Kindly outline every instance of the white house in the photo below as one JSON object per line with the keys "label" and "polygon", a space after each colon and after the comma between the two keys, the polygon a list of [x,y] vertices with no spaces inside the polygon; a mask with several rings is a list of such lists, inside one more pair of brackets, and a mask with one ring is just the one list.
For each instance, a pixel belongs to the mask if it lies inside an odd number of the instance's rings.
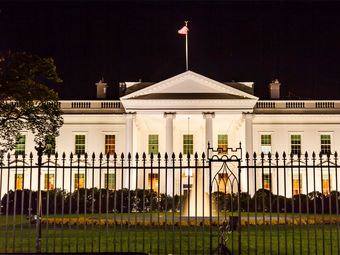
{"label": "white house", "polygon": [[[208,143],[215,148],[238,147],[241,142],[244,152],[254,153],[283,152],[296,154],[315,151],[318,155],[320,151],[325,154],[329,152],[340,151],[340,101],[301,100],[295,101],[280,99],[280,82],[274,81],[269,85],[271,100],[261,100],[253,94],[253,82],[239,82],[221,83],[191,71],[187,71],[158,83],[134,82],[126,82],[120,83],[123,94],[118,101],[106,99],[106,90],[107,84],[101,81],[97,83],[97,100],[81,101],[60,101],[63,112],[64,124],[60,131],[60,136],[56,138],[55,151],[65,152],[68,157],[71,152],[77,154],[108,153],[127,154],[158,153],[179,154],[180,152],[192,154],[196,151],[200,155],[207,150]],[[23,132],[23,137],[18,141],[17,150],[25,153],[34,152],[33,134]],[[323,185],[333,190],[336,182],[334,173],[330,173],[330,179],[325,175]],[[46,177],[42,176],[42,183],[48,186],[61,186],[60,177],[56,184],[54,175],[50,174],[50,178],[46,183]],[[266,184],[258,180],[258,187],[254,187],[254,183],[242,182],[241,190],[254,190]],[[300,184],[297,192],[305,192],[305,183],[300,179]],[[160,177],[156,175],[150,175],[148,185],[153,182],[153,178],[158,181]],[[174,184],[169,181],[167,192],[171,192]],[[136,173],[132,171],[130,180],[135,180]],[[74,173],[73,180],[84,177]],[[20,179],[12,183],[20,188]],[[128,178],[125,177],[123,185],[127,185]],[[105,178],[111,179],[111,175],[101,179],[103,184]],[[131,182],[130,187],[135,188],[136,183]],[[7,188],[4,182],[2,195]],[[293,174],[290,178],[297,179],[297,175]],[[278,192],[282,194],[283,189],[279,188]],[[265,179],[269,173],[264,172]],[[274,172],[272,178],[276,178]],[[251,175],[250,180],[255,178]]]}

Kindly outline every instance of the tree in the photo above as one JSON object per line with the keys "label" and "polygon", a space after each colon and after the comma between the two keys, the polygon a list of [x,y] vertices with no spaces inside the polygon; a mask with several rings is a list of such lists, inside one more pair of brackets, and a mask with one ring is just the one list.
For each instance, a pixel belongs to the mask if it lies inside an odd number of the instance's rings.
{"label": "tree", "polygon": [[0,150],[7,151],[15,148],[16,140],[22,131],[31,131],[35,137],[34,140],[36,143],[45,142],[46,137],[56,137],[59,133],[59,129],[63,123],[63,119],[61,116],[61,110],[58,101],[58,94],[47,86],[51,83],[61,83],[62,81],[58,75],[52,58],[44,58],[23,52],[4,52],[0,54]]}

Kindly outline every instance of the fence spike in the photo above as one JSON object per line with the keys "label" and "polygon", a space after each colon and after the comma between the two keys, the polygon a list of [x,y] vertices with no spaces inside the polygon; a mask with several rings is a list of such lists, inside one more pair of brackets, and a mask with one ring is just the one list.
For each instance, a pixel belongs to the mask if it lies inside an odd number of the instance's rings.
{"label": "fence spike", "polygon": [[103,159],[103,155],[102,151],[99,155],[99,159],[102,160]]}
{"label": "fence spike", "polygon": [[79,158],[80,160],[81,155],[79,152],[77,155],[78,160]]}
{"label": "fence spike", "polygon": [[154,156],[152,152],[150,155],[150,159],[153,160]]}
{"label": "fence spike", "polygon": [[18,153],[16,151],[15,156],[16,161],[18,158]]}
{"label": "fence spike", "polygon": [[161,158],[161,154],[159,152],[157,156],[158,160],[162,159]]}
{"label": "fence spike", "polygon": [[314,160],[316,156],[316,154],[313,150],[312,157]]}
{"label": "fence spike", "polygon": [[168,155],[166,151],[164,156],[165,160],[168,160]]}
{"label": "fence spike", "polygon": [[336,159],[338,156],[338,155],[337,151],[335,151],[334,156]]}
{"label": "fence spike", "polygon": [[257,157],[257,155],[255,151],[253,154],[253,158],[256,159]]}
{"label": "fence spike", "polygon": [[205,152],[203,152],[202,155],[202,159],[205,159]]}
{"label": "fence spike", "polygon": [[135,158],[137,161],[139,159],[139,155],[140,154],[136,153]]}
{"label": "fence spike", "polygon": [[7,156],[8,160],[9,160],[11,156],[9,152],[8,152]]}
{"label": "fence spike", "polygon": [[250,153],[246,152],[246,159],[249,159],[249,154]]}
{"label": "fence spike", "polygon": [[57,159],[59,154],[58,153],[57,151],[55,154],[55,158]]}
{"label": "fence spike", "polygon": [[70,159],[74,158],[73,157],[73,153],[71,151],[70,155]]}
{"label": "fence spike", "polygon": [[84,157],[86,160],[88,158],[88,154],[89,153],[85,152]]}
{"label": "fence spike", "polygon": [[124,153],[121,153],[121,160],[125,159],[124,158]]}
{"label": "fence spike", "polygon": [[290,154],[290,158],[292,159],[294,155],[292,151]]}
{"label": "fence spike", "polygon": [[182,159],[182,153],[180,151],[179,156],[179,158]]}
{"label": "fence spike", "polygon": [[144,151],[142,155],[143,160],[147,159],[146,158],[146,153]]}
{"label": "fence spike", "polygon": [[306,160],[308,157],[308,152],[306,150],[305,155]]}
{"label": "fence spike", "polygon": [[66,158],[66,154],[67,153],[63,152],[62,157],[64,160]]}
{"label": "fence spike", "polygon": [[283,158],[286,159],[286,154],[287,153],[283,152]]}
{"label": "fence spike", "polygon": [[262,151],[260,155],[261,157],[262,160],[264,157],[264,153]]}
{"label": "fence spike", "polygon": [[187,155],[187,159],[190,159],[190,153],[188,151]]}
{"label": "fence spike", "polygon": [[128,156],[128,160],[130,161],[132,157],[131,153],[129,151]]}
{"label": "fence spike", "polygon": [[279,158],[279,154],[276,150],[275,157],[277,160]]}
{"label": "fence spike", "polygon": [[322,152],[320,150],[319,157],[320,158],[322,158]]}
{"label": "fence spike", "polygon": [[271,159],[271,155],[272,156],[270,152],[268,152],[268,159]]}
{"label": "fence spike", "polygon": [[114,158],[115,161],[117,158],[117,153],[115,151],[113,156]]}
{"label": "fence spike", "polygon": [[33,153],[31,151],[30,153],[30,157],[32,160],[33,156]]}
{"label": "fence spike", "polygon": [[92,159],[95,159],[95,153],[93,151],[92,155]]}
{"label": "fence spike", "polygon": [[328,161],[330,157],[330,152],[328,150],[327,155]]}
{"label": "fence spike", "polygon": [[196,151],[194,157],[196,159],[198,159],[198,153]]}
{"label": "fence spike", "polygon": [[173,151],[172,156],[173,161],[175,158],[175,153]]}

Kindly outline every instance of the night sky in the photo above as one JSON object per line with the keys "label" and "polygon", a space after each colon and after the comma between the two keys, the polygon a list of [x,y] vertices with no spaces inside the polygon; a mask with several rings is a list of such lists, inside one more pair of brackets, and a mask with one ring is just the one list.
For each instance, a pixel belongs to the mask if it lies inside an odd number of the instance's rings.
{"label": "night sky", "polygon": [[58,72],[64,81],[62,85],[54,86],[62,99],[89,99],[95,97],[95,84],[102,76],[112,88],[113,98],[117,91],[118,81],[160,81],[185,71],[185,39],[176,33],[184,24],[183,20],[189,20],[189,69],[218,81],[255,81],[255,94],[261,98],[268,98],[268,83],[277,77],[282,84],[283,94],[292,99],[340,99],[340,2],[294,2],[290,1],[256,2],[193,2],[137,1],[131,2],[103,1],[7,2],[1,1],[0,6],[0,50],[24,51],[54,58]]}

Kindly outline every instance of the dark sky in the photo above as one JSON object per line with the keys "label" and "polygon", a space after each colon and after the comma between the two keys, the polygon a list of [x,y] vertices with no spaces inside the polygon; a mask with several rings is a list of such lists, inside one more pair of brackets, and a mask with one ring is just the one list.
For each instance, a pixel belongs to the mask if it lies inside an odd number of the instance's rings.
{"label": "dark sky", "polygon": [[1,1],[0,6],[0,50],[24,51],[54,58],[59,73],[65,84],[56,87],[61,97],[67,99],[91,98],[95,96],[95,83],[103,76],[110,85],[117,88],[118,81],[132,81],[140,79],[144,81],[160,81],[185,71],[185,39],[176,32],[184,25],[183,20],[189,20],[189,69],[219,81],[255,81],[255,94],[263,98],[267,97],[267,86],[270,81],[277,78],[281,81],[284,94],[294,99],[340,99],[340,2],[275,1],[271,2],[209,2],[195,1],[191,2],[139,1],[118,2],[114,1],[89,1],[7,2]]}

